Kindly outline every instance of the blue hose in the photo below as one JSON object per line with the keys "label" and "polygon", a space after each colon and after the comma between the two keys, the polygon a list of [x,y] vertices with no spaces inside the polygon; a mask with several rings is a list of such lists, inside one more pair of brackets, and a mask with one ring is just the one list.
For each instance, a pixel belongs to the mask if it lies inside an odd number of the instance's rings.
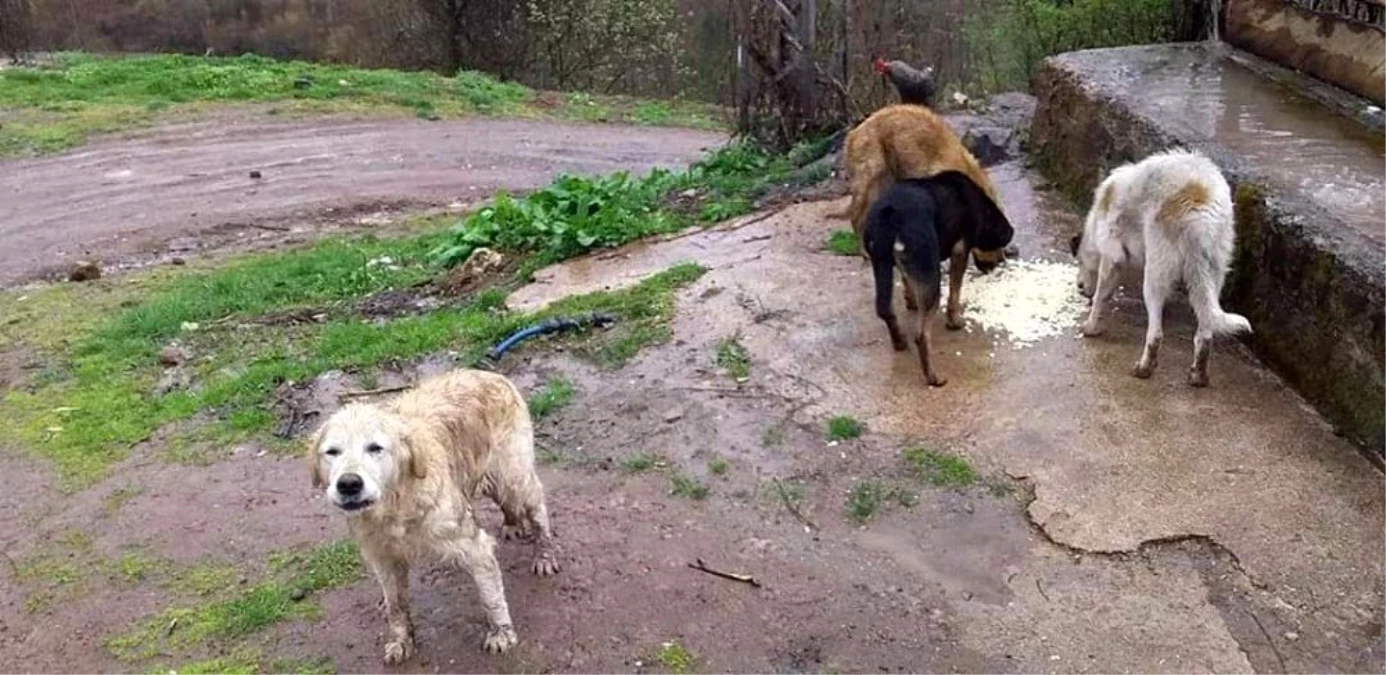
{"label": "blue hose", "polygon": [[488,351],[486,357],[493,361],[497,361],[508,351],[520,343],[534,336],[583,328],[589,326],[602,327],[614,323],[615,319],[610,315],[599,313],[593,313],[583,316],[568,318],[552,318],[517,331]]}

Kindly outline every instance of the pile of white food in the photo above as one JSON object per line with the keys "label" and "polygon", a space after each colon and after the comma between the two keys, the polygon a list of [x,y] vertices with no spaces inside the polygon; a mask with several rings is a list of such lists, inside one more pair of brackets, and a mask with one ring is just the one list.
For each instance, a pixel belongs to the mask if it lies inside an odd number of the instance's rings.
{"label": "pile of white food", "polygon": [[1030,346],[1042,339],[1070,333],[1088,310],[1087,301],[1076,291],[1077,266],[1069,263],[1038,261],[1010,260],[988,275],[971,274],[964,285],[965,318],[985,330],[1004,334],[1016,349]]}

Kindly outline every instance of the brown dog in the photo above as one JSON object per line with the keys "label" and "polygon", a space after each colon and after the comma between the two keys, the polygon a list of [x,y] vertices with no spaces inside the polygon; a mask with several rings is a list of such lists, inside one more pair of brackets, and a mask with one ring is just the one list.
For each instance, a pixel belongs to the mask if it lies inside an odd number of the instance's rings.
{"label": "brown dog", "polygon": [[[848,174],[851,200],[847,215],[860,242],[868,211],[894,181],[909,178],[928,178],[946,171],[957,171],[972,181],[998,206],[1000,200],[986,172],[939,115],[924,107],[916,105],[893,105],[877,111],[850,132],[845,140],[845,163]],[[963,328],[961,290],[969,251],[964,247],[955,247],[950,254],[947,324],[948,329]],[[1004,260],[1004,249],[975,249],[970,252],[979,266],[994,266]],[[918,309],[918,303],[910,286],[906,283],[905,298],[908,309]]]}
{"label": "brown dog", "polygon": [[490,626],[482,647],[491,652],[503,652],[518,642],[504,594],[501,571],[494,554],[495,541],[477,522],[472,500],[487,495],[502,508],[507,531],[535,537],[534,573],[544,576],[558,572],[542,485],[535,472],[532,423],[525,400],[506,377],[485,371],[457,370],[429,380],[387,404],[350,404],[331,416],[313,438],[310,460],[314,486],[324,490],[327,500],[347,515],[350,529],[363,557],[381,584],[389,627],[383,661],[395,665],[411,657],[415,647],[406,591],[410,561],[431,558],[449,561],[468,571],[476,583]]}

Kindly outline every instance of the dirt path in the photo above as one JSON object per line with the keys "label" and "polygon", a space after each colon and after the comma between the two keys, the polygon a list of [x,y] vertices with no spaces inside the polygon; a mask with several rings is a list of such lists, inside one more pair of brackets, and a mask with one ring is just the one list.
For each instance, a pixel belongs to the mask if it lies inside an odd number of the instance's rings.
{"label": "dirt path", "polygon": [[336,212],[368,209],[382,204],[416,206],[478,201],[498,189],[523,190],[541,186],[561,172],[601,173],[685,164],[724,139],[718,134],[693,130],[476,118],[433,122],[420,120],[278,123],[229,117],[212,121],[164,128],[131,139],[103,141],[56,157],[0,162],[0,286],[38,277],[80,258],[97,258],[110,265],[164,249],[171,242],[179,250],[199,247],[196,237],[212,233],[263,234],[265,225],[277,221],[297,225]]}

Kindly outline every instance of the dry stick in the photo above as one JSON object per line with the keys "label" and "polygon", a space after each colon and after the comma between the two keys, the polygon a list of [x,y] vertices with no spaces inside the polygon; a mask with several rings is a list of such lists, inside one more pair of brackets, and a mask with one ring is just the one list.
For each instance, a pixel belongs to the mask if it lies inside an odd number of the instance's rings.
{"label": "dry stick", "polygon": [[412,388],[415,385],[402,385],[397,386],[355,391],[350,391],[339,394],[339,398],[343,399],[372,396],[405,391]]}
{"label": "dry stick", "polygon": [[801,513],[790,499],[781,481],[778,478],[772,479],[782,500],[788,511],[807,527],[813,530],[819,530],[818,526]]}
{"label": "dry stick", "polygon": [[697,558],[695,563],[687,563],[687,566],[695,570],[719,577],[748,584],[756,588],[761,588],[761,584],[753,577],[749,575],[724,572],[708,567],[701,558]]}
{"label": "dry stick", "polygon": [[1288,673],[1289,671],[1285,660],[1271,636],[1255,613],[1246,609],[1246,613],[1250,616],[1261,632],[1279,662],[1282,673]]}
{"label": "dry stick", "polygon": [[254,223],[246,223],[241,225],[246,228],[256,229],[279,232],[288,232],[293,231],[291,227]]}

